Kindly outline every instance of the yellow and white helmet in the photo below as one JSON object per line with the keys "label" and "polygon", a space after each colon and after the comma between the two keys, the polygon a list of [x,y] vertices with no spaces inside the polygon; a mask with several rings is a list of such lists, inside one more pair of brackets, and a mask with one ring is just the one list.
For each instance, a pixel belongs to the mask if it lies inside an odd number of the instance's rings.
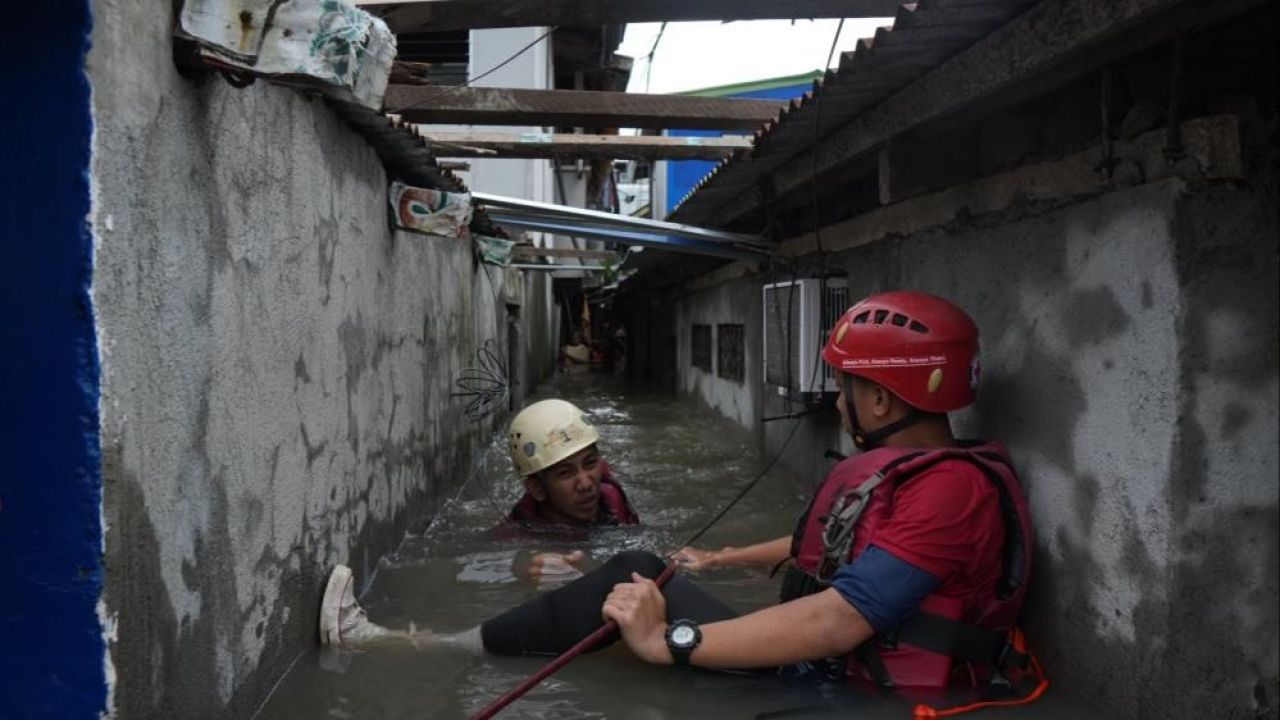
{"label": "yellow and white helmet", "polygon": [[582,411],[571,403],[556,398],[537,402],[525,408],[514,417],[508,431],[508,446],[514,465],[521,476],[532,475],[550,467],[597,442],[599,438],[597,430],[587,422]]}

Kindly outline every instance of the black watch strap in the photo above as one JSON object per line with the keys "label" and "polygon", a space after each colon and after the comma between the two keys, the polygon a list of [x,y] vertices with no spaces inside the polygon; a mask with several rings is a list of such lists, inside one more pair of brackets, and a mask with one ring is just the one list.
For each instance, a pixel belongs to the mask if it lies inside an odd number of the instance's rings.
{"label": "black watch strap", "polygon": [[669,625],[665,636],[667,646],[672,656],[674,664],[678,666],[689,666],[691,653],[701,644],[702,635],[698,625],[694,620],[685,620],[676,620]]}

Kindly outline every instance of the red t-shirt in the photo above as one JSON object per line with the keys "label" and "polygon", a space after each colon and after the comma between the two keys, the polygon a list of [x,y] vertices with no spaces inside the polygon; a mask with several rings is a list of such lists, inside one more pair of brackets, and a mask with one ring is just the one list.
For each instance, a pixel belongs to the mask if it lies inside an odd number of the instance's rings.
{"label": "red t-shirt", "polygon": [[939,579],[938,594],[971,602],[990,597],[1002,574],[1002,554],[1005,531],[997,488],[978,466],[961,460],[944,460],[927,468],[900,486],[894,495],[892,514],[869,539],[870,543]]}

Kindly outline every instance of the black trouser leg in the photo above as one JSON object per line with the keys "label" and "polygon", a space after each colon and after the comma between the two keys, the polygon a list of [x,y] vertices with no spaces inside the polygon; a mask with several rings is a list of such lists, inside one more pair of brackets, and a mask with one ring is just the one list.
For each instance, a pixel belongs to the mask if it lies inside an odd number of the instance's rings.
{"label": "black trouser leg", "polygon": [[[657,555],[642,551],[627,551],[614,556],[602,566],[565,586],[543,594],[481,624],[481,635],[485,651],[505,655],[558,655],[602,626],[601,605],[616,584],[631,581],[631,572],[655,579],[663,571],[664,563]],[[691,619],[702,624],[738,617],[738,613],[687,579],[678,575],[670,580],[663,590],[667,603],[668,620]],[[617,640],[615,634],[595,649],[603,647]]]}

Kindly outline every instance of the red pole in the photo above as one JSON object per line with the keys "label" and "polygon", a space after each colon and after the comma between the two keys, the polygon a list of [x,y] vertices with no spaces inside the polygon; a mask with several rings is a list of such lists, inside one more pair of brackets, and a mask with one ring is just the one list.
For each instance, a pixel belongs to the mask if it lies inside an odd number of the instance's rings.
{"label": "red pole", "polygon": [[[581,654],[592,648],[617,629],[616,621],[608,621],[600,628],[554,659],[519,685],[498,698],[477,713],[471,716],[469,720],[488,720]],[[654,582],[661,589],[674,574],[675,565],[671,564],[667,566]]]}

